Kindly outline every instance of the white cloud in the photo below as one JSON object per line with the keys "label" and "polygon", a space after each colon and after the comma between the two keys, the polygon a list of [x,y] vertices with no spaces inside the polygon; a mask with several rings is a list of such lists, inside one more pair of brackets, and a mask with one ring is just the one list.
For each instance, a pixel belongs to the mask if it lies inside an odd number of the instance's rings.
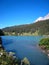
{"label": "white cloud", "polygon": [[37,18],[35,21],[35,22],[43,20],[45,20],[49,19],[49,12],[46,16]]}
{"label": "white cloud", "polygon": [[42,20],[43,20],[43,17],[40,17],[36,19],[35,22]]}
{"label": "white cloud", "polygon": [[49,12],[45,17],[44,15],[44,19],[49,19]]}

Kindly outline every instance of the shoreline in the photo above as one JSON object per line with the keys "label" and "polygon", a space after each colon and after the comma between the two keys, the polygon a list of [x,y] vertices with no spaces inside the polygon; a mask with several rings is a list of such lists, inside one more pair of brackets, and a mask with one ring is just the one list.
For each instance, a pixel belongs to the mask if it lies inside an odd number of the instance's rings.
{"label": "shoreline", "polygon": [[[30,62],[27,57],[24,57],[23,59],[20,59],[18,56],[15,55],[15,52],[10,51],[10,52],[6,52],[5,48],[3,47],[3,45],[2,45],[2,38],[0,37],[0,60],[2,60],[3,62],[6,62],[5,64],[7,63],[8,65],[7,60],[10,64],[11,65],[11,63],[14,65],[23,65],[23,63],[27,65],[29,64],[30,65]],[[3,60],[4,58],[7,59],[5,61]],[[4,64],[2,62],[0,62],[1,64]],[[13,61],[11,62],[11,60]],[[3,58],[2,57],[3,57]],[[1,58],[2,58],[2,59]],[[9,60],[10,60],[10,61]]]}
{"label": "shoreline", "polygon": [[49,57],[49,50],[45,49],[45,46],[41,45],[42,46],[38,45],[37,45],[43,53],[47,55],[48,59]]}
{"label": "shoreline", "polygon": [[[8,64],[7,61],[11,64],[11,63],[15,65],[21,64],[21,60],[17,57],[16,57],[14,52],[10,51],[11,52],[6,52],[6,51],[2,44],[2,38],[0,36],[0,60],[4,61],[2,62],[7,62],[4,64]],[[5,57],[6,60],[5,61],[3,60]],[[0,63],[3,64],[1,61]],[[11,61],[12,59],[12,63]],[[2,59],[1,60],[1,58],[2,58]],[[10,61],[9,62],[9,60],[10,60]]]}
{"label": "shoreline", "polygon": [[1,49],[5,50],[2,44],[2,38],[0,36],[0,49]]}

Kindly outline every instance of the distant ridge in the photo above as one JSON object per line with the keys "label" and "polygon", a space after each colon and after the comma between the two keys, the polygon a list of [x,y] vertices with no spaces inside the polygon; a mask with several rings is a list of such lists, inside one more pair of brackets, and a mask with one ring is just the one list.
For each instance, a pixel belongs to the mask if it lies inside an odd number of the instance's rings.
{"label": "distant ridge", "polygon": [[49,12],[46,16],[37,18],[35,21],[36,22],[45,20],[49,19]]}
{"label": "distant ridge", "polygon": [[37,35],[49,35],[49,19],[44,19],[46,20],[40,20],[40,22],[38,21],[34,23],[26,25],[22,25],[16,26],[8,27],[1,29],[5,32],[8,32],[12,34],[14,31],[15,35],[18,35],[18,32],[20,34],[27,33],[27,35],[30,31],[31,34],[36,32],[37,33],[39,34]]}

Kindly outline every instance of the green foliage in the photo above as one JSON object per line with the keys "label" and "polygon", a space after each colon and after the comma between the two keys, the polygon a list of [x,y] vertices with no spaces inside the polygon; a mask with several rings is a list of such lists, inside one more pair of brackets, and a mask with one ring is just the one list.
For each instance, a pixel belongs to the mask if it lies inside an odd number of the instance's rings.
{"label": "green foliage", "polygon": [[[0,65],[30,65],[30,63],[28,59],[26,57],[22,60],[18,59],[18,57],[14,58],[13,54],[15,53],[11,52],[10,54],[6,52],[6,51],[2,49],[1,51],[0,49]],[[11,54],[12,54],[12,55],[11,56]]]}
{"label": "green foliage", "polygon": [[40,45],[49,45],[49,38],[44,38],[40,40]]}
{"label": "green foliage", "polygon": [[41,38],[39,45],[41,46],[45,46],[46,49],[49,49],[49,38],[43,38],[42,40]]}
{"label": "green foliage", "polygon": [[4,36],[4,32],[0,29],[0,36]]}
{"label": "green foliage", "polygon": [[22,25],[9,27],[8,27],[1,29],[11,35],[13,35],[13,32],[16,33],[14,35],[20,35],[24,33],[29,33],[30,31],[32,35],[33,34],[35,33],[36,36],[36,34],[39,35],[48,35],[49,33],[49,20],[45,20],[43,21],[39,21],[35,23],[26,25]]}
{"label": "green foliage", "polygon": [[[8,53],[7,54],[4,50],[0,50],[0,65],[21,65],[19,64],[20,62],[21,61],[16,58],[14,60],[13,56],[9,56]],[[2,56],[1,54],[2,52]]]}

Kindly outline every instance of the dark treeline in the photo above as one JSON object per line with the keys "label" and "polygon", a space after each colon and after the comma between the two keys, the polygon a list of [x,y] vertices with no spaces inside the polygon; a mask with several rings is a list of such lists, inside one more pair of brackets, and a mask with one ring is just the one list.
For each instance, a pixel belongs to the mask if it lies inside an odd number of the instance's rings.
{"label": "dark treeline", "polygon": [[37,30],[38,32],[38,34],[41,35],[48,35],[49,33],[49,20],[45,20],[43,21],[39,21],[32,24],[24,25],[14,26],[3,28],[2,30],[6,32],[11,32],[9,33],[15,32],[15,34],[19,33],[22,34],[20,33],[24,33],[27,32],[25,33],[31,32],[31,34],[36,32]]}
{"label": "dark treeline", "polygon": [[4,32],[0,29],[0,36],[4,36]]}

